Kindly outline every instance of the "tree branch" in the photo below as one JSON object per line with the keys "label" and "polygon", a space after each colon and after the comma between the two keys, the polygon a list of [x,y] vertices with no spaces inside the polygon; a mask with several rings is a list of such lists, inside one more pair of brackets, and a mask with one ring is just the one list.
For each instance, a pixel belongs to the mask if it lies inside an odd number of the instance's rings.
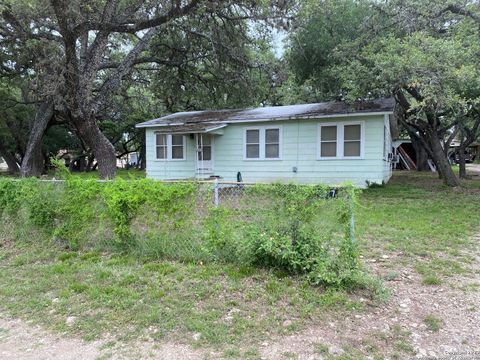
{"label": "tree branch", "polygon": [[184,16],[191,12],[200,4],[201,0],[191,0],[188,4],[182,7],[176,6],[173,7],[165,14],[152,19],[146,19],[133,23],[128,24],[124,23],[115,23],[103,22],[87,21],[80,24],[75,27],[72,32],[77,35],[87,31],[93,30],[123,33],[135,33],[140,31],[157,27],[177,18]]}

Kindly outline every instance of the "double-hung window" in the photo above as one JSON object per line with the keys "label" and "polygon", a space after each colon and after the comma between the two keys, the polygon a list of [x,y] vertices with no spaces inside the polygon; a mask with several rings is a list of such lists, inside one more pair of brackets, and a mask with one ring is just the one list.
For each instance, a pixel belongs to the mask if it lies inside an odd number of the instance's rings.
{"label": "double-hung window", "polygon": [[253,128],[245,128],[245,143],[244,158],[247,160],[279,160],[281,157],[281,127],[257,127]]}
{"label": "double-hung window", "polygon": [[156,156],[157,160],[185,160],[185,148],[186,140],[184,135],[180,135],[164,134],[156,133]]}
{"label": "double-hung window", "polygon": [[357,122],[353,123],[339,123],[319,124],[319,144],[318,159],[336,159],[343,158],[350,159],[361,158],[363,157],[364,135],[364,126],[363,122]]}
{"label": "double-hung window", "polygon": [[353,124],[351,125],[344,125],[344,143],[343,148],[344,146],[343,157],[361,157],[361,124]]}
{"label": "double-hung window", "polygon": [[331,126],[321,126],[320,135],[320,157],[324,158],[325,157],[337,157],[337,128],[336,124]]}

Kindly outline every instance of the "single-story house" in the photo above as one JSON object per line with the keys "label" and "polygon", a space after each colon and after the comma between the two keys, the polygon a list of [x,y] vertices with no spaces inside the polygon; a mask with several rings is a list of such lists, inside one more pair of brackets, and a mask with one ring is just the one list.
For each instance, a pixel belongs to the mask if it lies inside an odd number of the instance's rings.
{"label": "single-story house", "polygon": [[341,101],[287,106],[263,107],[252,109],[180,112],[138,124],[136,128],[146,128],[146,145],[147,177],[164,180],[183,179],[204,179],[217,177],[225,181],[264,182],[285,182],[338,184],[348,181],[363,187],[368,183],[386,183],[392,175],[390,121],[394,107],[394,99],[380,99],[362,102],[351,105]]}

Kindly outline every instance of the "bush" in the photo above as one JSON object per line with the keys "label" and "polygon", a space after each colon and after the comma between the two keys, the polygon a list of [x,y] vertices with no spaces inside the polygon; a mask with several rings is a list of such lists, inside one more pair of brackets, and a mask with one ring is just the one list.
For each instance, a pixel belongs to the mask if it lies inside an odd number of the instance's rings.
{"label": "bush", "polygon": [[354,189],[346,186],[337,198],[331,198],[331,189],[325,186],[306,186],[291,184],[273,184],[271,185],[258,185],[245,190],[244,200],[254,200],[257,205],[247,205],[243,217],[234,211],[223,208],[215,209],[215,215],[211,220],[210,233],[215,239],[213,248],[223,250],[235,259],[241,259],[242,264],[249,264],[266,267],[274,267],[291,273],[308,274],[310,281],[315,284],[347,285],[356,278],[358,254],[351,235],[350,220],[353,211]]}

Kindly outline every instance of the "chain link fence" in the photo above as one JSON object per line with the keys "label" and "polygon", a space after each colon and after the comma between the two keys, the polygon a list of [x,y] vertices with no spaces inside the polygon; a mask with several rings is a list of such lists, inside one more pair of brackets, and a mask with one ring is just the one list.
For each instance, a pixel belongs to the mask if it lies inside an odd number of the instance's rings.
{"label": "chain link fence", "polygon": [[102,181],[72,179],[65,181],[7,181],[0,185],[0,204],[5,204],[18,215],[24,216],[51,232],[55,241],[76,249],[86,245],[105,247],[118,246],[135,251],[141,255],[166,259],[200,262],[205,261],[218,261],[252,265],[273,266],[296,272],[311,272],[314,268],[325,265],[318,262],[322,259],[328,260],[327,267],[339,267],[337,261],[353,261],[348,267],[353,267],[355,247],[354,223],[355,190],[351,187],[332,187],[321,185],[271,184],[253,184],[216,181],[196,182],[181,181],[175,182],[162,182],[149,179]]}

